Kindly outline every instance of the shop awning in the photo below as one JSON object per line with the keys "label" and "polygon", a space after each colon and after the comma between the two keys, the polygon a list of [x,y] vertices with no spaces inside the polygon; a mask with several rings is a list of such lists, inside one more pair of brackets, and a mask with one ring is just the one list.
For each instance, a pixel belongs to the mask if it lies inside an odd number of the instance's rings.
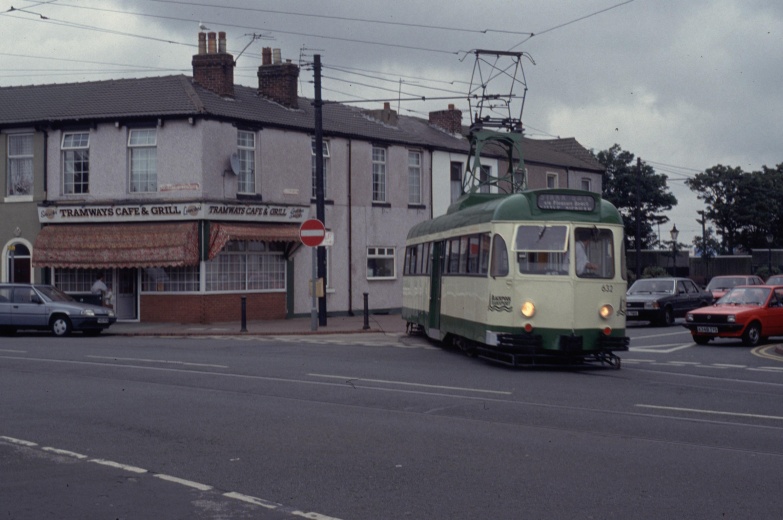
{"label": "shop awning", "polygon": [[199,265],[198,226],[196,222],[175,223],[50,225],[43,228],[36,239],[32,259],[34,267],[77,268],[124,268]]}
{"label": "shop awning", "polygon": [[251,224],[210,222],[210,241],[208,259],[214,258],[225,246],[231,240],[275,242],[284,242],[300,244],[299,225],[279,224]]}

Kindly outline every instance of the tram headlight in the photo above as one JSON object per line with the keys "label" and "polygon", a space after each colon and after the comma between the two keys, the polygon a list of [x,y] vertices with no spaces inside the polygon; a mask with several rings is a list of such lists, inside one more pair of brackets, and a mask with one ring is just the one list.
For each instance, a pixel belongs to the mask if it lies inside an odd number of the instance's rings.
{"label": "tram headlight", "polygon": [[604,304],[599,310],[599,314],[601,318],[606,319],[610,318],[613,315],[614,311],[613,306],[609,304]]}
{"label": "tram headlight", "polygon": [[528,301],[527,301],[522,304],[521,309],[521,314],[527,318],[532,318],[535,313],[535,306],[532,302]]}

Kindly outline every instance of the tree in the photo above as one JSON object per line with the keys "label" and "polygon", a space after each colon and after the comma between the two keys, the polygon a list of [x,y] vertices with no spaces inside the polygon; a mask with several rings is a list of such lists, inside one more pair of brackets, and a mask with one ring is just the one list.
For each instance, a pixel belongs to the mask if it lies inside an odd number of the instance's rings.
{"label": "tree", "polygon": [[609,149],[594,154],[597,160],[606,168],[603,181],[603,197],[611,202],[618,208],[624,219],[626,248],[635,247],[636,227],[637,189],[640,195],[640,248],[648,248],[658,242],[654,232],[654,226],[668,222],[669,218],[663,214],[677,204],[677,198],[669,192],[666,175],[656,173],[652,167],[645,163],[641,162],[641,173],[639,174],[634,155],[615,144]]}
{"label": "tree", "polygon": [[775,170],[765,167],[762,172],[745,173],[741,168],[716,165],[685,181],[687,186],[707,205],[705,216],[714,223],[721,238],[721,253],[732,254],[738,246],[748,251],[755,247],[767,247],[766,236],[769,232],[778,237],[781,226],[780,222],[781,200],[783,196],[783,169],[780,164]]}

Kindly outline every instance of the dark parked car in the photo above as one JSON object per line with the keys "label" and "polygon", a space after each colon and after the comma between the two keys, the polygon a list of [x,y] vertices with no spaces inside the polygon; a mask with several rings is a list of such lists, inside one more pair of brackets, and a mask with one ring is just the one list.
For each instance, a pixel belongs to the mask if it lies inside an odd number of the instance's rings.
{"label": "dark parked car", "polygon": [[712,293],[714,301],[716,301],[724,295],[732,288],[739,285],[761,285],[765,283],[759,276],[751,275],[723,275],[719,276],[716,276],[711,279],[706,289]]}
{"label": "dark parked car", "polygon": [[73,330],[79,330],[87,334],[98,334],[116,321],[114,310],[105,307],[78,302],[52,285],[10,284],[0,284],[0,330],[9,333],[13,333],[21,329],[37,329],[50,330],[55,336],[66,336]]}
{"label": "dark parked car", "polygon": [[688,311],[711,304],[713,299],[711,293],[701,288],[689,278],[671,277],[669,278],[650,278],[637,280],[627,291],[626,319],[630,321],[636,320],[653,322],[653,324],[672,325],[677,317],[684,317]]}
{"label": "dark parked car", "polygon": [[712,338],[737,338],[742,340],[743,344],[750,346],[756,346],[770,336],[783,336],[783,286],[760,285],[734,287],[713,305],[695,310],[687,314],[684,326],[690,330],[694,341],[699,345],[707,344]]}

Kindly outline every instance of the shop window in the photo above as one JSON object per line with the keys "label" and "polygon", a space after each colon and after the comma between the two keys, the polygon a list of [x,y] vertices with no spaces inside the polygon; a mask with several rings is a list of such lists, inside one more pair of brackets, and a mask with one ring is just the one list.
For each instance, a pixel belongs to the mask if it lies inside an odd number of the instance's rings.
{"label": "shop window", "polygon": [[89,144],[90,136],[89,132],[67,132],[63,134],[61,147],[62,151],[63,171],[63,192],[66,194],[78,194],[89,193],[89,183],[90,163]]}
{"label": "shop window", "polygon": [[141,271],[141,288],[142,292],[199,292],[199,277],[200,271],[199,266],[184,266],[182,267],[164,267],[146,268]]}
{"label": "shop window", "polygon": [[157,150],[156,145],[157,131],[154,127],[150,129],[131,129],[129,133],[129,138],[128,142],[130,162],[130,192],[157,192],[158,187],[157,180]]}
{"label": "shop window", "polygon": [[369,247],[367,250],[367,278],[376,280],[381,279],[396,279],[395,247]]}
{"label": "shop window", "polygon": [[233,291],[286,291],[286,264],[281,245],[277,243],[230,241],[216,257],[206,263],[206,290],[210,292]]}

